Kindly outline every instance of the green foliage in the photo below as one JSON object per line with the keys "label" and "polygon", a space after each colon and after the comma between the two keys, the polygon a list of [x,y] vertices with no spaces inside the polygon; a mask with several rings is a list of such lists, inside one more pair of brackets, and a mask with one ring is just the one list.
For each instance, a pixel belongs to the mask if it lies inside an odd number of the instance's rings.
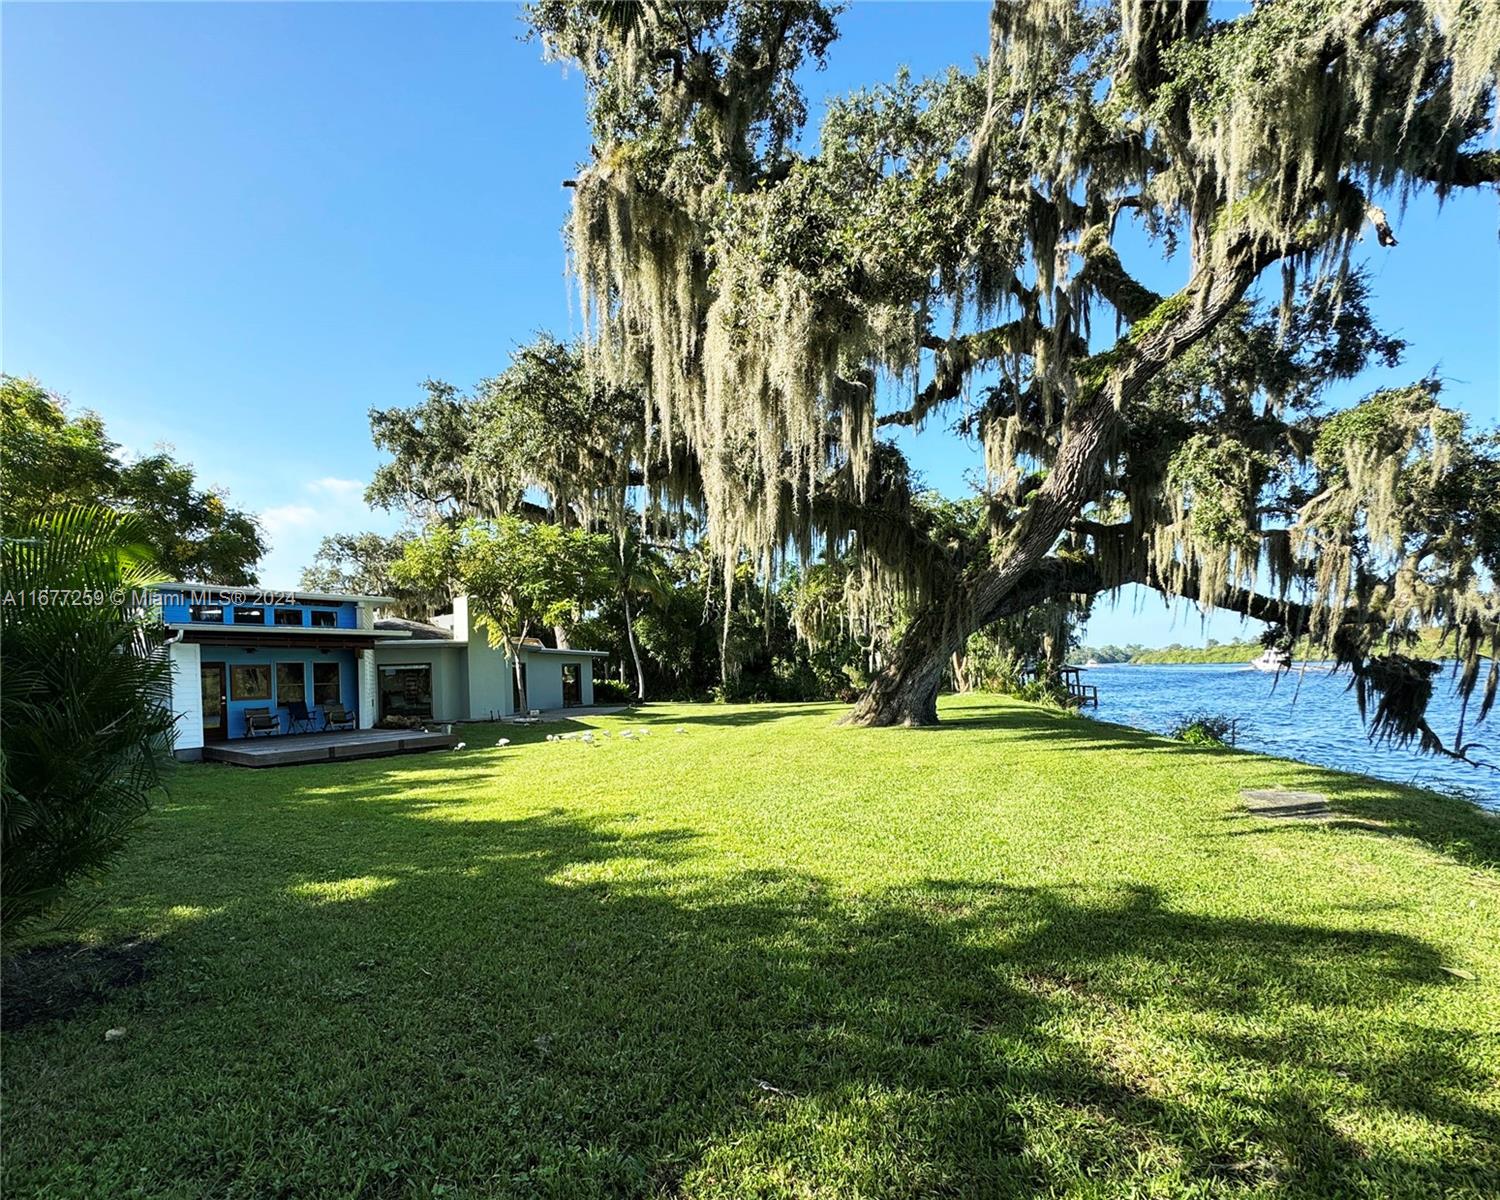
{"label": "green foliage", "polygon": [[1270,456],[1257,454],[1246,445],[1223,435],[1195,434],[1182,443],[1167,466],[1166,483],[1189,510],[1194,539],[1204,547],[1258,547],[1257,518],[1253,508],[1272,463]]}
{"label": "green foliage", "polygon": [[593,682],[594,702],[599,705],[630,704],[635,700],[635,696],[627,685],[616,680],[595,678]]}
{"label": "green foliage", "polygon": [[544,628],[575,626],[612,588],[610,539],[578,529],[501,516],[489,521],[471,520],[457,527],[438,526],[404,544],[401,558],[391,566],[392,578],[406,586],[428,591],[445,587],[466,595],[494,645],[502,644]]}
{"label": "green foliage", "polygon": [[61,400],[34,380],[0,374],[0,449],[3,453],[4,471],[0,473],[0,510],[6,521],[21,524],[71,503],[97,502],[110,493],[118,466],[115,445],[108,440],[102,421],[92,412],[70,419]]}
{"label": "green foliage", "polygon": [[405,547],[416,535],[405,531],[389,537],[378,533],[367,532],[358,534],[337,534],[322,538],[312,564],[302,571],[300,584],[303,589],[334,593],[389,596],[395,601],[393,611],[400,616],[416,620],[425,620],[446,608],[453,598],[446,586],[420,587],[408,585],[397,580],[394,573],[395,565],[402,560]]}
{"label": "green foliage", "polygon": [[[419,524],[516,514],[563,523],[586,523],[596,514],[617,514],[644,450],[644,410],[635,393],[595,383],[586,372],[579,351],[543,333],[515,351],[505,372],[481,381],[469,395],[442,381],[427,380],[423,402],[413,407],[370,411],[373,444],[391,456],[374,474],[366,499],[378,506],[403,509]],[[528,497],[539,492],[546,500],[540,507]]]}
{"label": "green foliage", "polygon": [[1214,645],[1210,647],[1189,647],[1175,643],[1166,647],[1150,649],[1140,648],[1126,661],[1138,664],[1247,663],[1259,657],[1263,651],[1262,645],[1255,641],[1236,641]]}
{"label": "green foliage", "polygon": [[1235,719],[1223,715],[1206,712],[1198,712],[1181,717],[1169,732],[1168,737],[1193,745],[1207,747],[1231,747],[1237,738],[1237,723]]}
{"label": "green foliage", "polygon": [[[969,633],[1022,607],[1136,583],[1238,612],[1278,610],[1376,687],[1356,626],[1378,637],[1430,622],[1463,631],[1466,690],[1474,687],[1479,643],[1500,644],[1493,593],[1494,513],[1465,479],[1491,479],[1494,454],[1438,416],[1426,439],[1403,442],[1410,472],[1337,468],[1315,446],[1346,439],[1317,407],[1326,387],[1402,349],[1371,321],[1365,282],[1349,272],[1350,248],[1367,225],[1385,247],[1397,242],[1380,203],[1495,181],[1497,160],[1482,140],[1492,127],[1500,29],[1490,3],[1349,4],[1341,0],[1270,0],[1220,14],[1203,5],[1030,0],[992,6],[988,59],[917,82],[905,75],[830,103],[818,141],[804,150],[789,137],[806,116],[796,72],[830,46],[832,11],[811,5],[594,6],[557,1],[528,10],[549,55],[583,71],[593,145],[575,180],[568,238],[582,298],[589,364],[614,385],[643,392],[654,424],[695,459],[667,491],[696,493],[727,575],[746,557],[772,580],[788,555],[853,554],[849,603],[901,619],[909,642],[888,658],[859,720],[926,719],[931,697],[916,698]],[[956,544],[931,536],[914,488],[885,488],[900,455],[877,437],[891,423],[919,432],[963,402],[962,430],[983,445],[982,520]],[[1177,293],[1159,297],[1121,259],[1140,250],[1187,250],[1192,270]],[[1273,318],[1245,299],[1271,266],[1282,269],[1282,301]],[[1436,749],[1413,712],[1387,728]],[[975,408],[970,385],[997,376]]]}
{"label": "green foliage", "polygon": [[1103,664],[1115,664],[1133,661],[1137,655],[1145,651],[1144,647],[1135,642],[1124,646],[1109,644],[1098,646],[1081,645],[1068,653],[1067,660],[1068,665],[1081,666],[1091,661]]}
{"label": "green foliage", "polygon": [[847,699],[863,679],[864,652],[847,630],[835,626],[821,627],[816,635],[798,635],[798,622],[811,620],[820,586],[826,586],[827,573],[814,569],[804,575],[790,574],[771,588],[763,587],[747,564],[737,570],[728,610],[721,581],[717,578],[712,548],[701,544],[662,553],[661,580],[668,585],[640,610],[635,626],[652,694],[687,699],[713,697],[721,701]]}
{"label": "green foliage", "polygon": [[0,672],[5,686],[0,691],[0,776],[3,780],[0,856],[5,866],[0,925],[8,938],[53,910],[81,881],[99,876],[119,853],[158,786],[174,723],[168,702],[169,671],[163,625],[141,600],[148,585],[159,580],[141,521],[99,508],[76,507],[14,523],[0,550]]}
{"label": "green foliage", "polygon": [[1318,468],[1333,477],[1344,476],[1352,459],[1397,459],[1404,463],[1416,458],[1428,459],[1435,445],[1459,440],[1464,430],[1463,414],[1442,408],[1436,401],[1440,387],[1435,379],[1411,387],[1379,391],[1349,409],[1333,413],[1319,425],[1312,456]]}
{"label": "green foliage", "polygon": [[170,579],[232,585],[254,583],[254,565],[267,549],[254,515],[231,507],[222,491],[199,489],[193,469],[162,450],[125,462],[96,414],[69,417],[62,401],[33,380],[0,375],[0,436],[4,470],[0,474],[0,518],[7,533],[73,505],[101,505],[133,514],[160,570]]}
{"label": "green foliage", "polygon": [[[1289,650],[1296,662],[1326,659],[1326,653],[1317,644],[1304,639],[1291,643],[1282,633],[1272,632],[1270,640],[1241,640],[1219,643],[1211,639],[1202,647],[1186,646],[1176,643],[1153,649],[1136,646],[1125,648],[1124,657],[1103,657],[1109,646],[1086,654],[1102,662],[1128,662],[1142,665],[1165,664],[1243,664],[1259,657],[1269,644]],[[1451,658],[1455,652],[1452,637],[1445,639],[1440,630],[1424,629],[1407,639],[1376,642],[1372,649],[1403,650],[1428,659]]]}

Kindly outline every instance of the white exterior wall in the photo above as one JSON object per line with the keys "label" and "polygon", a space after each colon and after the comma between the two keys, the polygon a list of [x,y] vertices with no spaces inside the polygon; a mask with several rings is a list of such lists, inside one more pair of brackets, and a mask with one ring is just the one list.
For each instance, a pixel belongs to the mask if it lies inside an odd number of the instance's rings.
{"label": "white exterior wall", "polygon": [[169,646],[170,668],[171,707],[176,719],[173,743],[174,752],[181,757],[195,759],[199,757],[204,743],[202,725],[201,649],[198,644],[176,643]]}
{"label": "white exterior wall", "polygon": [[358,726],[363,729],[373,728],[378,720],[378,700],[376,682],[375,655],[373,649],[359,650],[357,659],[358,677]]}

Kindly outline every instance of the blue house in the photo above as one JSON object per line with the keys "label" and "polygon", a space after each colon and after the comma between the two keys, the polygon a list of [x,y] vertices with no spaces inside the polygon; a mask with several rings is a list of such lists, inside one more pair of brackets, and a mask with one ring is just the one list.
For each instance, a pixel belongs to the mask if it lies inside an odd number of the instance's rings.
{"label": "blue house", "polygon": [[204,743],[246,736],[246,709],[269,709],[286,732],[294,704],[305,704],[315,729],[321,727],[330,709],[343,709],[363,729],[376,723],[374,649],[381,641],[400,640],[410,634],[374,628],[375,610],[388,598],[193,584],[166,584],[157,591],[163,621],[171,633],[172,707],[178,718],[175,748],[180,757],[199,757]]}
{"label": "blue house", "polygon": [[163,622],[170,631],[171,703],[177,719],[175,749],[179,758],[199,759],[205,744],[248,736],[246,710],[269,710],[281,732],[291,732],[292,713],[305,704],[313,731],[322,728],[329,713],[342,709],[360,729],[371,729],[386,717],[451,722],[504,719],[522,708],[555,709],[593,704],[593,661],[607,656],[599,651],[548,648],[532,641],[515,646],[513,658],[477,628],[464,597],[456,599],[453,612],[430,623],[377,619],[377,613],[394,602],[387,597],[185,584],[162,584],[157,593]]}

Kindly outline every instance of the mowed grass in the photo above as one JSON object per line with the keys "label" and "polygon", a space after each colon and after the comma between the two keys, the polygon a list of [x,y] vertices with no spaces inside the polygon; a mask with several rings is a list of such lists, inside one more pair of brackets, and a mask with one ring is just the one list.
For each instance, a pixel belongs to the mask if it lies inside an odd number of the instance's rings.
{"label": "mowed grass", "polygon": [[[98,897],[85,940],[156,939],[145,980],[4,1034],[4,1195],[17,1197],[614,1196],[1494,1196],[1500,1189],[1500,825],[1460,802],[1251,755],[1194,748],[986,696],[945,701],[940,729],[843,729],[829,706],[660,706],[576,727],[651,729],[649,737],[549,744],[541,732],[469,727],[462,752],[268,771],[186,766]],[[1327,823],[1277,822],[1239,812],[1239,787],[1277,785],[1327,791],[1338,815]]]}

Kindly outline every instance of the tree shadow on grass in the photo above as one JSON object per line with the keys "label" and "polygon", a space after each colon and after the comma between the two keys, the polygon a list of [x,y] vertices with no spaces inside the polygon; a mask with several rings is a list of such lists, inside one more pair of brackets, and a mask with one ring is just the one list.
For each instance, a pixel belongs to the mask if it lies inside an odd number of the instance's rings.
{"label": "tree shadow on grass", "polygon": [[772,723],[788,719],[804,719],[824,716],[831,722],[847,712],[847,706],[831,702],[754,702],[756,703],[718,705],[700,704],[693,706],[691,712],[684,714],[681,707],[663,709],[650,704],[632,709],[622,715],[629,724],[654,728],[684,726],[690,728],[696,726],[740,728]]}
{"label": "tree shadow on grass", "polygon": [[[66,1181],[74,1191],[159,1194],[544,1195],[1031,1195],[1048,1190],[1384,1194],[1495,1182],[1483,1110],[1450,1089],[1481,1095],[1488,1082],[1457,1034],[1435,1026],[1407,1032],[1387,1013],[1414,989],[1434,987],[1436,952],[1416,938],[1287,922],[1252,922],[1172,909],[1150,888],[1018,888],[946,881],[850,894],[806,873],[737,869],[700,851],[693,831],[586,820],[557,811],[515,820],[425,820],[397,799],[352,794],[345,801],[284,806],[261,820],[185,815],[198,838],[173,874],[135,904],[206,913],[165,933],[160,970],[100,1016],[131,1028],[128,1040],[78,1056],[79,1027],[57,1020],[8,1039],[8,1173],[21,1191]],[[1366,1120],[1395,1112],[1437,1129],[1425,1155],[1379,1137]]]}

